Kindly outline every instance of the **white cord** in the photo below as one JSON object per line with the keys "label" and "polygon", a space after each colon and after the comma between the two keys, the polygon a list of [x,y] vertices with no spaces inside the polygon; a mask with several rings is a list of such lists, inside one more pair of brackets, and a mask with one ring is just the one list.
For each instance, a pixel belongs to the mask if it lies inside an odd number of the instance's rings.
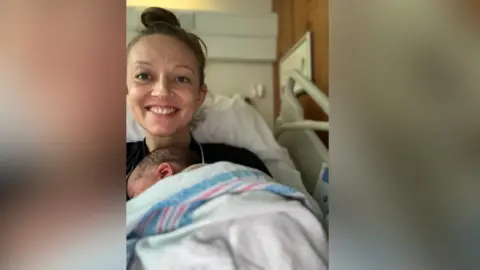
{"label": "white cord", "polygon": [[200,143],[197,142],[198,147],[199,146],[201,153],[202,160],[202,164],[205,164],[205,162],[203,148]]}

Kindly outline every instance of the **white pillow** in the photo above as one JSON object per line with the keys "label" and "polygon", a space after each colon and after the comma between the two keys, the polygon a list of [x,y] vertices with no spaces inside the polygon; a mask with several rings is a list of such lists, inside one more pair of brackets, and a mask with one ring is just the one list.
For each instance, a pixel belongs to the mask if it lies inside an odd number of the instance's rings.
{"label": "white pillow", "polygon": [[129,107],[127,103],[126,112],[126,141],[129,142],[134,142],[143,140],[145,137],[145,133],[142,127],[136,122],[131,114],[130,108]]}
{"label": "white pillow", "polygon": [[[295,168],[287,150],[279,145],[275,139],[273,133],[264,120],[260,113],[238,96],[233,98],[215,94],[208,92],[202,108],[204,109],[205,117],[204,121],[200,122],[192,133],[195,140],[201,143],[224,143],[230,145],[247,149],[256,154],[266,165],[275,180],[282,184],[288,185],[306,194],[308,194],[301,180],[300,174]],[[130,114],[129,109],[127,109],[127,142],[143,140],[145,136],[142,128],[138,125]]]}

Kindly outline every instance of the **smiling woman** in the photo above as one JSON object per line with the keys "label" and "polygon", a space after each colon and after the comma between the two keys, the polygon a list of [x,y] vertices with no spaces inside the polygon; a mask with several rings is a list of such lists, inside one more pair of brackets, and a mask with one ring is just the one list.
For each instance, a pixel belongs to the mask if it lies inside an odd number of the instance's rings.
{"label": "smiling woman", "polygon": [[173,13],[159,8],[149,8],[142,13],[141,20],[146,28],[140,32],[138,36],[131,41],[127,48],[128,58],[127,75],[128,73],[127,83],[129,91],[127,98],[135,118],[148,132],[156,136],[170,136],[177,133],[185,136],[189,134],[189,123],[198,107],[202,104],[207,90],[204,82],[205,54],[203,49],[206,45],[196,36],[187,32],[181,28],[178,20]]}
{"label": "smiling woman", "polygon": [[150,35],[139,40],[134,48],[130,53],[128,58],[129,64],[127,81],[129,90],[127,100],[131,106],[133,115],[148,132],[156,136],[170,136],[176,133],[189,134],[189,123],[195,112],[202,103],[206,92],[206,88],[202,81],[203,79],[195,57],[184,43],[173,37],[161,35]]}
{"label": "smiling woman", "polygon": [[263,162],[254,154],[247,150],[223,144],[199,144],[192,137],[190,133],[199,114],[199,109],[203,102],[207,91],[205,80],[206,47],[199,37],[184,30],[173,13],[161,8],[153,7],[145,10],[141,16],[142,24],[146,27],[127,45],[127,81],[128,93],[126,99],[133,117],[145,131],[146,137],[144,141],[127,143],[127,175],[129,175],[142,159],[155,149],[172,146],[189,148],[202,156],[206,163],[213,163],[219,161],[228,161],[257,169],[269,173]]}

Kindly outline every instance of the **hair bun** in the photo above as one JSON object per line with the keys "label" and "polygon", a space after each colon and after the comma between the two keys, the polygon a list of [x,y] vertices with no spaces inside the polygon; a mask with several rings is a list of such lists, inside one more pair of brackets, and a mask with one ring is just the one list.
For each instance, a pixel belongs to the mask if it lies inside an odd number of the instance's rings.
{"label": "hair bun", "polygon": [[141,15],[141,21],[143,25],[147,28],[149,28],[158,23],[165,23],[171,26],[180,27],[180,23],[177,17],[172,12],[162,8],[158,7],[151,7],[144,10]]}

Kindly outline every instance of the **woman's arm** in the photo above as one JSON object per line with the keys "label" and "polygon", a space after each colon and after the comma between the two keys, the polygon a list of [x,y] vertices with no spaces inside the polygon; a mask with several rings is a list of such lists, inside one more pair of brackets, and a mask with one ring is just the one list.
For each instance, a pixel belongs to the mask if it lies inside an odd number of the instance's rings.
{"label": "woman's arm", "polygon": [[222,161],[226,161],[249,167],[259,170],[271,176],[272,176],[267,168],[261,159],[257,155],[250,151],[246,149],[232,146],[224,144],[212,143],[208,143],[206,144],[202,144],[203,150],[204,148],[205,159],[207,163],[212,163]]}
{"label": "woman's arm", "polygon": [[148,153],[144,141],[139,141],[137,142],[131,142],[126,144],[126,175],[128,176],[133,170],[143,159]]}

